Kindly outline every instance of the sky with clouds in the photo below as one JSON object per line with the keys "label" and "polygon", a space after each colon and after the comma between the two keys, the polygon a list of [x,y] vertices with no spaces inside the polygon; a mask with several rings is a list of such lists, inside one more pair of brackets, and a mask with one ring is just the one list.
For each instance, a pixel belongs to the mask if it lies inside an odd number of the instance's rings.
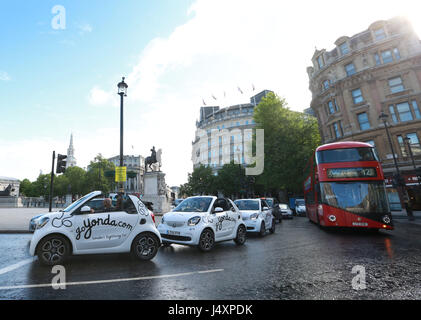
{"label": "sky with clouds", "polygon": [[315,47],[333,49],[335,40],[344,35],[351,36],[366,29],[374,21],[405,15],[412,21],[415,31],[421,35],[421,23],[418,17],[421,5],[414,1],[353,1],[351,6],[348,1],[333,1],[223,0],[99,1],[61,1],[60,5],[65,9],[65,29],[55,29],[51,23],[56,15],[51,9],[58,4],[54,1],[0,1],[0,108],[1,112],[0,157],[0,176],[35,179],[41,171],[45,173],[50,171],[52,150],[66,154],[71,132],[74,136],[75,155],[79,166],[84,167],[99,153],[108,158],[119,154],[119,97],[116,93],[116,85],[124,75],[129,88],[124,107],[124,153],[148,156],[152,146],[162,149],[163,170],[169,185],[178,185],[187,181],[187,173],[192,171],[191,146],[202,100],[208,105],[226,106],[246,102],[254,93],[268,88],[286,99],[291,109],[301,111],[309,106],[311,100],[306,69],[310,64]]}

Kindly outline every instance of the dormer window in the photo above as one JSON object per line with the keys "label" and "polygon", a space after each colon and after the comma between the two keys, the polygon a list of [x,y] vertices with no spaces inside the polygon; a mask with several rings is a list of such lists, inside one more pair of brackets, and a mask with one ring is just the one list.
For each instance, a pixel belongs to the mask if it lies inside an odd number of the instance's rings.
{"label": "dormer window", "polygon": [[349,53],[349,48],[347,42],[343,42],[345,43],[342,43],[339,47],[341,54],[342,55],[347,55],[345,54]]}
{"label": "dormer window", "polygon": [[381,28],[374,30],[375,41],[376,40],[378,41],[386,38],[386,36],[385,32],[383,28]]}
{"label": "dormer window", "polygon": [[323,58],[321,54],[319,57],[318,55],[317,61],[319,69],[323,68],[324,64],[323,62]]}

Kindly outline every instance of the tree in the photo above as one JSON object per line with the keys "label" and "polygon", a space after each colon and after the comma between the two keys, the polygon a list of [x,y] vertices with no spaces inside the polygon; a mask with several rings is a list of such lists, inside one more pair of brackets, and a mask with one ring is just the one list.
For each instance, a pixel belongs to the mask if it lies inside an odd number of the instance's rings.
{"label": "tree", "polygon": [[281,190],[291,191],[297,193],[302,193],[303,171],[308,161],[316,147],[320,144],[320,138],[318,128],[317,119],[306,114],[292,111],[288,108],[285,100],[280,98],[273,93],[269,93],[259,104],[255,109],[254,114],[257,129],[264,129],[264,153],[265,157],[264,166],[264,172],[256,178],[256,184],[261,185],[266,192],[276,194]]}
{"label": "tree", "polygon": [[235,164],[233,160],[231,163],[225,164],[222,167],[218,172],[218,174],[216,177],[216,182],[217,190],[223,193],[225,196],[233,198],[238,197],[242,194],[244,195],[246,192],[246,187],[245,170],[241,165]]}
{"label": "tree", "polygon": [[183,185],[183,191],[192,194],[209,195],[216,194],[217,190],[215,176],[213,175],[212,168],[208,166],[201,164],[200,166],[195,168],[191,174],[188,174],[188,180],[187,184]]}
{"label": "tree", "polygon": [[70,194],[73,196],[86,194],[89,189],[87,185],[87,174],[85,170],[77,166],[73,166],[66,169],[65,173],[62,175],[66,178],[63,178],[63,183],[67,181],[67,186],[63,186],[64,190],[63,189],[64,194]]}
{"label": "tree", "polygon": [[32,197],[33,195],[33,188],[32,183],[28,180],[30,179],[23,179],[20,183],[20,194],[27,197]]}
{"label": "tree", "polygon": [[114,188],[115,184],[114,177],[109,174],[109,171],[115,171],[115,165],[111,162],[106,159],[99,153],[94,159],[95,160],[90,162],[86,176],[86,185],[87,191],[99,190],[103,192],[108,192]]}

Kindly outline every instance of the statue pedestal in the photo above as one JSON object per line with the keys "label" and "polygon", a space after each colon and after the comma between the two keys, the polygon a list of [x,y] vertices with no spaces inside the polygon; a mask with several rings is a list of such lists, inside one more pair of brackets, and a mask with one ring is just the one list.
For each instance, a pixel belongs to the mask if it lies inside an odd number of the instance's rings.
{"label": "statue pedestal", "polygon": [[153,203],[153,212],[158,214],[162,214],[171,211],[171,199],[169,199],[166,191],[165,174],[159,171],[155,171],[153,172],[144,172],[144,193],[142,199],[144,201]]}

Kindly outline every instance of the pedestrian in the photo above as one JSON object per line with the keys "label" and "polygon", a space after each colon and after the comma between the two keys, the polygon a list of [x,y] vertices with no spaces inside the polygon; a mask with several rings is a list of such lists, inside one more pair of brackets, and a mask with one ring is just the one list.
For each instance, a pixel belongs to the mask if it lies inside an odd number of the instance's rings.
{"label": "pedestrian", "polygon": [[404,204],[408,217],[410,221],[413,221],[414,219],[412,208],[412,205],[411,200],[410,200],[408,195],[406,193],[404,196]]}

